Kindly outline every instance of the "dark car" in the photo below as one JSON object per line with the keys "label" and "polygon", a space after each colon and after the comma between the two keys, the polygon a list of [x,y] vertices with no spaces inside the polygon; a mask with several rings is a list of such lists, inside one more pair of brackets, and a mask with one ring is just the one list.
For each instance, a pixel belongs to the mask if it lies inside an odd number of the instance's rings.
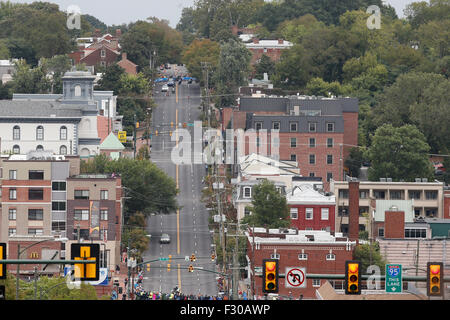
{"label": "dark car", "polygon": [[173,87],[175,84],[173,80],[170,81],[166,84],[170,87]]}

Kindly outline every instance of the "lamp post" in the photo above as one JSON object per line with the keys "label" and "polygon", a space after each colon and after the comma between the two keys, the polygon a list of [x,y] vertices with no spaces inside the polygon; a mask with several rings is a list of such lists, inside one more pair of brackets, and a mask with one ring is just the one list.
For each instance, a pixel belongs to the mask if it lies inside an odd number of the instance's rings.
{"label": "lamp post", "polygon": [[[54,241],[65,242],[69,239],[65,238],[50,238],[48,239],[44,239],[34,243],[26,247],[21,250],[20,245],[20,243],[17,244],[17,259],[20,260],[20,255],[28,249],[36,245],[49,241]],[[20,299],[19,298],[19,284],[20,268],[20,264],[17,264],[16,279],[16,300]]]}

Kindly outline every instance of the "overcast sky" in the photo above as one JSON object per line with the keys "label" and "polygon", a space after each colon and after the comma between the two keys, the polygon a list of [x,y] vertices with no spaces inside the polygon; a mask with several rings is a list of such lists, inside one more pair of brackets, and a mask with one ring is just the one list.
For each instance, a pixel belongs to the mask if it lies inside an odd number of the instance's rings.
{"label": "overcast sky", "polygon": [[[81,10],[81,14],[89,14],[94,16],[108,25],[119,25],[125,23],[127,24],[139,20],[144,20],[149,17],[154,16],[160,19],[164,19],[169,21],[171,26],[174,28],[180,19],[182,8],[193,6],[194,0],[111,0],[45,0],[45,1],[58,4],[61,10],[64,11],[71,5],[77,5]],[[392,5],[396,10],[398,16],[403,18],[403,10],[407,4],[421,0],[387,0],[386,2]],[[11,2],[30,3],[37,0],[11,0]]]}

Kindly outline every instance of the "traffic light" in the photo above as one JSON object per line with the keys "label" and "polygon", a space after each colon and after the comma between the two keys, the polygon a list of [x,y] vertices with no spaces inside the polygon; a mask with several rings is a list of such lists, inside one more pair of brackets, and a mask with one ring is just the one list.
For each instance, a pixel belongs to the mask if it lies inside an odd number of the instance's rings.
{"label": "traffic light", "polygon": [[193,265],[189,265],[188,271],[191,272],[195,271],[194,270],[194,269]]}
{"label": "traffic light", "polygon": [[169,131],[169,135],[172,136],[172,131]]}
{"label": "traffic light", "polygon": [[360,269],[361,263],[358,261],[346,261],[345,264],[345,294],[361,294],[361,276]]}
{"label": "traffic light", "polygon": [[215,253],[212,253],[211,256],[211,261],[215,261],[216,255],[215,257]]}
{"label": "traffic light", "polygon": [[158,136],[158,130],[155,130],[155,135]]}
{"label": "traffic light", "polygon": [[192,254],[190,257],[190,261],[193,262],[197,261],[196,260],[196,258],[195,254]]}
{"label": "traffic light", "polygon": [[443,294],[442,286],[443,282],[443,276],[444,278],[443,271],[443,263],[439,262],[428,262],[427,265],[427,295],[430,296],[442,296]]}
{"label": "traffic light", "polygon": [[136,128],[139,128],[139,122],[136,122]]}
{"label": "traffic light", "polygon": [[95,261],[95,263],[85,264],[74,264],[74,271],[75,279],[82,281],[99,281],[99,272],[100,244],[89,244],[73,243],[71,246],[71,260],[90,260]]}
{"label": "traffic light", "polygon": [[172,123],[170,124],[172,129],[174,126],[174,122],[170,122]]}
{"label": "traffic light", "polygon": [[173,255],[168,255],[168,261],[171,262],[172,256]]}
{"label": "traffic light", "polygon": [[170,269],[171,265],[169,264],[167,264],[167,271],[170,272]]}
{"label": "traffic light", "polygon": [[[6,259],[6,243],[0,243],[0,261]],[[6,264],[0,264],[0,279],[6,279],[6,272],[7,274],[6,268]]]}
{"label": "traffic light", "polygon": [[147,270],[149,273],[150,269],[150,263],[148,263],[147,266]]}
{"label": "traffic light", "polygon": [[264,260],[263,261],[263,285],[262,289],[264,293],[277,293],[278,291],[278,260],[276,259],[266,259]]}

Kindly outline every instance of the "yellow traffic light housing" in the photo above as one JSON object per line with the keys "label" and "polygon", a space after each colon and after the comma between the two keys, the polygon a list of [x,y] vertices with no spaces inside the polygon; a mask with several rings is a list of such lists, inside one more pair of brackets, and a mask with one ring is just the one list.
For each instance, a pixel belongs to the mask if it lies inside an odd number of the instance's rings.
{"label": "yellow traffic light housing", "polygon": [[439,262],[428,262],[427,265],[427,295],[430,296],[442,296],[443,294],[443,279],[444,275],[443,274],[444,270],[443,267],[443,263]]}
{"label": "yellow traffic light housing", "polygon": [[191,272],[195,271],[194,270],[194,267],[191,265],[189,265],[188,271]]}
{"label": "yellow traffic light housing", "polygon": [[193,262],[197,261],[196,260],[196,258],[195,254],[192,254],[190,257],[190,261]]}
{"label": "yellow traffic light housing", "polygon": [[212,253],[211,256],[211,261],[215,261],[216,255],[215,257],[215,253]]}
{"label": "yellow traffic light housing", "polygon": [[171,264],[167,264],[167,271],[170,272],[170,270]]}
{"label": "yellow traffic light housing", "polygon": [[[6,243],[0,243],[0,261],[6,259]],[[0,264],[0,279],[6,279],[7,272],[6,269],[6,264]]]}
{"label": "yellow traffic light housing", "polygon": [[361,275],[360,271],[361,263],[358,261],[346,261],[345,264],[345,294],[361,294]]}
{"label": "yellow traffic light housing", "polygon": [[95,261],[95,263],[83,264],[74,264],[74,273],[75,279],[82,281],[99,281],[99,272],[100,266],[99,262],[100,254],[100,244],[89,244],[73,243],[71,246],[71,260],[88,260]]}
{"label": "yellow traffic light housing", "polygon": [[158,136],[158,130],[155,130],[155,136]]}
{"label": "yellow traffic light housing", "polygon": [[277,259],[267,259],[263,260],[263,284],[262,291],[265,293],[277,293],[278,291],[278,270],[279,268]]}
{"label": "yellow traffic light housing", "polygon": [[149,273],[150,269],[150,263],[148,263],[147,266],[147,270]]}

